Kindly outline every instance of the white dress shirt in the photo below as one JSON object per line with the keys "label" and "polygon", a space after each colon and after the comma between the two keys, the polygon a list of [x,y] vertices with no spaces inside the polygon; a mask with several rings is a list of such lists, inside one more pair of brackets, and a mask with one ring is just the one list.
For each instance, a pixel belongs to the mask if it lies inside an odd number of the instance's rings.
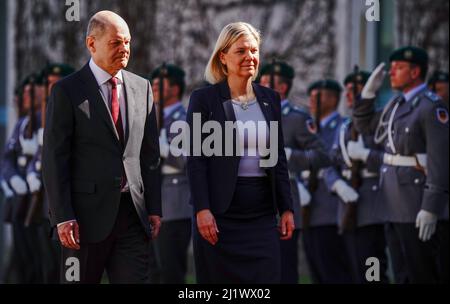
{"label": "white dress shirt", "polygon": [[[112,76],[97,65],[91,57],[89,62],[89,66],[98,84],[100,91],[102,97],[104,101],[110,115],[111,121],[113,122],[111,114],[111,96],[112,86],[109,82]],[[118,78],[117,90],[123,129],[124,127],[124,134],[126,134],[126,105],[124,93],[125,93],[123,82],[122,71],[120,70],[114,77]]]}

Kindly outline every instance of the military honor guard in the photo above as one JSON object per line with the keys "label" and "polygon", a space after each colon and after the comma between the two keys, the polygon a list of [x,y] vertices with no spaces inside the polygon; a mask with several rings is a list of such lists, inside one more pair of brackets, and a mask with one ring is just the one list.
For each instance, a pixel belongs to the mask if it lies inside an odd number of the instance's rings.
{"label": "military honor guard", "polygon": [[386,204],[387,220],[391,228],[391,232],[396,234],[401,246],[391,246],[388,239],[389,249],[402,258],[406,269],[408,283],[437,283],[439,279],[437,264],[439,240],[438,220],[448,211],[449,196],[448,191],[449,128],[447,108],[440,97],[429,90],[425,82],[428,68],[428,55],[425,50],[411,45],[395,50],[390,57],[390,81],[392,89],[398,92],[389,102],[381,112],[376,111],[374,103],[377,92],[381,86],[385,76],[384,63],[380,64],[372,73],[361,94],[362,100],[356,103],[353,116],[356,129],[363,134],[375,134],[374,141],[384,146],[383,165],[381,169],[380,184],[381,199]]}
{"label": "military honor guard", "polygon": [[[308,178],[308,186],[312,195],[312,199],[309,210],[303,210],[310,213],[307,218],[309,222],[303,233],[303,241],[308,262],[314,283],[348,283],[352,282],[349,263],[342,236],[338,234],[338,226],[337,215],[339,199],[347,203],[357,202],[358,193],[345,182],[340,173],[336,164],[332,163],[329,167],[316,171],[310,171]],[[329,154],[333,150],[336,137],[342,123],[343,119],[336,110],[341,96],[342,89],[337,81],[329,79],[316,81],[308,87],[311,112],[315,118],[317,126],[317,131]]]}
{"label": "military honor guard", "polygon": [[309,205],[311,198],[310,194],[300,179],[300,171],[316,170],[329,165],[329,159],[324,147],[317,134],[317,129],[311,116],[304,110],[296,106],[289,101],[288,96],[293,84],[293,80],[295,75],[294,69],[286,63],[281,61],[277,61],[262,66],[260,74],[260,84],[273,89],[279,93],[281,98],[281,109],[284,141],[290,180],[293,203],[295,226],[293,237],[289,240],[280,240],[282,273],[281,271],[281,283],[288,284],[296,284],[299,282],[298,267],[298,239],[301,227],[301,216],[300,212],[301,206]]}
{"label": "military honor guard", "polygon": [[173,138],[178,135],[179,130],[171,132],[172,123],[186,120],[186,111],[181,101],[185,87],[185,72],[178,66],[171,64],[164,64],[153,71],[150,78],[153,86],[154,100],[159,110],[159,122],[161,127],[159,140],[160,144],[160,152],[162,160],[162,202],[163,224],[161,228],[159,237],[155,242],[155,250],[160,269],[161,283],[178,284],[186,284],[186,279],[188,260],[188,249],[191,239],[191,227],[192,207],[189,203],[190,194],[186,171],[186,156],[179,146],[170,147]]}

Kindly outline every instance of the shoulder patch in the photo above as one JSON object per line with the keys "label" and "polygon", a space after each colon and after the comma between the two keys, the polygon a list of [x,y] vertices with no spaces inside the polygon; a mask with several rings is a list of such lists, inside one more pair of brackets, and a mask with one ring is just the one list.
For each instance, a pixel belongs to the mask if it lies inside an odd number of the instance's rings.
{"label": "shoulder patch", "polygon": [[309,132],[313,134],[317,134],[317,126],[312,118],[306,120],[306,126]]}
{"label": "shoulder patch", "polygon": [[336,127],[337,123],[336,119],[334,119],[330,124],[330,128],[334,129]]}
{"label": "shoulder patch", "polygon": [[175,111],[175,112],[172,116],[173,119],[176,120],[181,116],[181,115],[180,111]]}
{"label": "shoulder patch", "polygon": [[440,107],[436,109],[436,115],[439,122],[443,124],[447,124],[449,120],[449,115],[447,109],[442,107]]}
{"label": "shoulder patch", "polygon": [[285,106],[282,110],[282,114],[285,115],[287,115],[290,111],[290,107],[289,106]]}
{"label": "shoulder patch", "polygon": [[438,102],[440,99],[440,97],[436,94],[431,91],[428,90],[424,95],[433,102]]}

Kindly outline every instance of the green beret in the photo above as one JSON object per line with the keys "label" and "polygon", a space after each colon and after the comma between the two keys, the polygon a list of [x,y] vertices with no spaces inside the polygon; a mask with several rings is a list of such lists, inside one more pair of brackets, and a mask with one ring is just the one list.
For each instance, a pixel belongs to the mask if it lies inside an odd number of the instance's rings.
{"label": "green beret", "polygon": [[43,83],[43,78],[41,73],[33,73],[29,75],[22,81],[21,86],[23,89],[26,85],[34,83],[36,85],[42,85]]}
{"label": "green beret", "polygon": [[344,81],[344,85],[348,85],[347,84],[356,80],[356,82],[360,84],[365,85],[367,81],[371,74],[369,72],[361,70],[355,76],[355,73],[352,73],[346,76]]}
{"label": "green beret", "polygon": [[66,64],[60,63],[51,63],[53,64],[48,64],[41,72],[44,78],[45,77],[51,75],[57,75],[55,76],[65,77],[75,72],[75,69],[71,66]]}
{"label": "green beret", "polygon": [[337,92],[339,95],[342,91],[342,88],[338,82],[334,80],[330,79],[325,79],[323,80],[319,80],[314,82],[309,86],[307,91],[308,95],[310,95],[312,90],[317,89],[326,89]]}
{"label": "green beret", "polygon": [[172,64],[165,64],[165,69],[163,69],[163,65],[162,65],[158,67],[152,72],[150,76],[150,80],[152,80],[156,78],[161,76],[169,78],[173,78],[178,80],[184,82],[185,73],[184,70],[177,66]]}
{"label": "green beret", "polygon": [[278,75],[289,79],[293,79],[295,77],[295,73],[293,68],[291,66],[284,62],[280,61],[276,61],[275,63],[266,64],[261,67],[260,71],[260,75],[268,75],[272,73],[275,75]]}
{"label": "green beret", "polygon": [[438,82],[444,82],[448,83],[449,81],[449,74],[445,72],[441,71],[435,71],[431,76],[428,81],[428,84],[431,85]]}
{"label": "green beret", "polygon": [[391,54],[389,58],[390,62],[395,61],[404,61],[419,65],[420,66],[426,68],[428,67],[428,62],[429,58],[427,53],[424,49],[412,46],[405,46],[407,47],[403,47],[396,50]]}

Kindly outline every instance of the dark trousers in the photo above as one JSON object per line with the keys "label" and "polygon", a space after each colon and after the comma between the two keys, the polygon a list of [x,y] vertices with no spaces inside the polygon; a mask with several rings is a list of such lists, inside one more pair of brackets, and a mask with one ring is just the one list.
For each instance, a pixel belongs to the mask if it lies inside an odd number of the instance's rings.
{"label": "dark trousers", "polygon": [[294,230],[292,238],[288,240],[280,240],[281,258],[281,284],[298,284],[299,279],[298,268],[298,239],[300,231],[299,229]]}
{"label": "dark trousers", "polygon": [[158,238],[155,241],[155,247],[161,272],[161,283],[172,284],[185,284],[185,279],[187,271],[187,261],[188,249],[191,238],[191,218],[185,219],[167,221],[162,224]]}
{"label": "dark trousers", "polygon": [[[394,270],[404,268],[406,271],[407,282],[414,284],[434,284],[438,282],[438,236],[435,234],[429,241],[425,242],[421,241],[418,237],[419,232],[414,223],[390,223],[389,233],[394,233],[393,237],[387,236],[388,247],[391,253],[394,257],[392,261],[394,265]],[[394,264],[400,260],[403,266],[399,267]],[[390,241],[398,239],[398,243],[392,243]]]}
{"label": "dark trousers", "polygon": [[366,266],[366,260],[369,258],[374,257],[378,259],[380,267],[379,269],[380,279],[378,282],[374,281],[373,283],[381,283],[385,284],[389,283],[386,273],[387,268],[386,245],[384,230],[384,224],[375,224],[357,228],[351,232],[346,232],[343,236],[345,245],[352,274],[353,283],[358,284],[371,283],[366,280],[366,272],[370,266]]}
{"label": "dark trousers", "polygon": [[[106,270],[110,283],[114,284],[121,283],[147,283],[149,278],[149,240],[142,226],[129,193],[122,194],[119,210],[116,221],[110,234],[105,240],[97,243],[82,243],[83,236],[80,234],[81,250],[73,250],[63,247],[62,251],[61,270],[61,281],[64,283],[88,283],[93,284],[100,283],[104,270]],[[74,261],[79,261],[79,275],[80,281],[72,281],[77,276],[73,274],[78,270]]]}
{"label": "dark trousers", "polygon": [[338,235],[336,225],[311,227],[306,230],[302,231],[304,247],[309,267],[314,283],[325,284],[347,284],[352,282],[350,267],[342,237]]}

